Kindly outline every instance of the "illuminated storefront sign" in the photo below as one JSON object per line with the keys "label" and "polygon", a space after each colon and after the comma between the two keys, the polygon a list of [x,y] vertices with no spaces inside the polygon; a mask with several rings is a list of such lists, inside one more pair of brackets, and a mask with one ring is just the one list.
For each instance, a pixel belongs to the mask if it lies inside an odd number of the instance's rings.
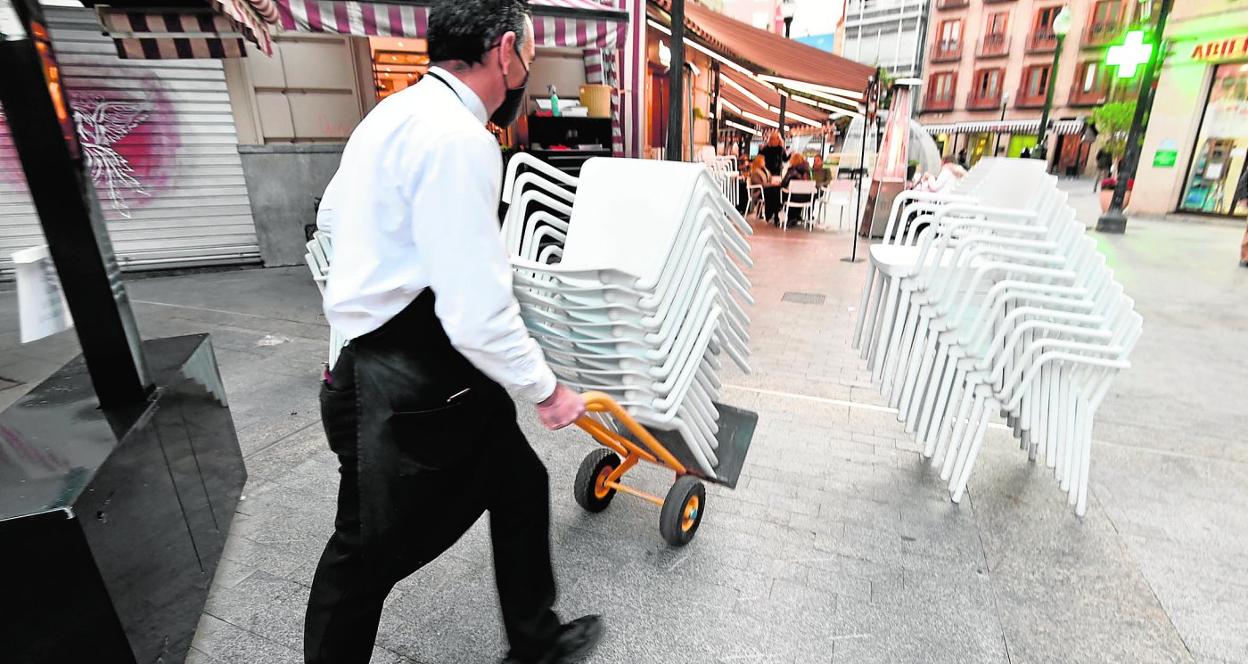
{"label": "illuminated storefront sign", "polygon": [[1248,34],[1242,34],[1227,38],[1201,42],[1193,46],[1189,57],[1195,61],[1218,61],[1248,57]]}

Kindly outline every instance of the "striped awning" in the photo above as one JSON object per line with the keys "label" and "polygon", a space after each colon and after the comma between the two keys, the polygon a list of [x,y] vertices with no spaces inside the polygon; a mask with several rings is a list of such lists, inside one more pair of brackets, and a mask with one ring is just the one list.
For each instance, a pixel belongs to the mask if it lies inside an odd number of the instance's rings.
{"label": "striped awning", "polygon": [[[408,2],[400,4],[358,2],[351,0],[275,0],[280,16],[280,24],[285,31],[388,37],[425,38],[428,21],[428,6]],[[626,37],[627,14],[595,0],[531,0],[536,45],[546,47],[600,48],[622,48]]]}
{"label": "striped awning", "polygon": [[252,41],[265,55],[271,55],[272,49],[269,27],[280,19],[274,0],[211,0],[198,8],[144,7],[97,4],[96,9],[99,20],[107,35],[113,38],[119,57],[123,59],[174,59],[246,57],[243,40]]}
{"label": "striped awning", "polygon": [[[923,125],[924,129],[930,134],[1008,133],[1021,134],[1036,134],[1039,129],[1039,118],[1029,120],[977,121],[942,124]],[[1053,123],[1053,129],[1056,134],[1073,134],[1082,132],[1086,124],[1085,119],[1061,120]]]}
{"label": "striped awning", "polygon": [[[748,77],[729,71],[721,71],[720,101],[724,112],[738,117],[746,123],[756,126],[774,128],[779,127],[779,114],[780,94],[774,89]],[[831,114],[827,111],[790,99],[786,104],[786,128],[806,127],[819,128],[829,120]]]}

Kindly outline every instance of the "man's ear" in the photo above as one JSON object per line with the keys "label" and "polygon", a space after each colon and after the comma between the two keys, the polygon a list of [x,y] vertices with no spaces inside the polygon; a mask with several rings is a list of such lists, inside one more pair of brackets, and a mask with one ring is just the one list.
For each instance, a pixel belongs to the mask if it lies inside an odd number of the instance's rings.
{"label": "man's ear", "polygon": [[499,59],[499,64],[504,68],[504,73],[509,75],[514,64],[517,58],[515,46],[517,38],[515,31],[507,31],[500,37],[497,56]]}

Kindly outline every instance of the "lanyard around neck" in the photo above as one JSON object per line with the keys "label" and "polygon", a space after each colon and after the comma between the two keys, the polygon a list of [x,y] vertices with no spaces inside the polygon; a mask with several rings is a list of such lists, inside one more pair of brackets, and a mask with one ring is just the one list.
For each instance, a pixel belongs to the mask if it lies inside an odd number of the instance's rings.
{"label": "lanyard around neck", "polygon": [[453,86],[441,76],[435,72],[430,71],[426,74],[433,78],[447,87],[456,97],[461,103],[464,103],[463,98]]}

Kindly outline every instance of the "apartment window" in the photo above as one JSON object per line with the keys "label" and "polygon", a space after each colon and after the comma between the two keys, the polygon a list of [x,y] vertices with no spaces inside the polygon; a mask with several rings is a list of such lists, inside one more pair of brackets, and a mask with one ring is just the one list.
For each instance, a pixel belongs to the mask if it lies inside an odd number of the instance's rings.
{"label": "apartment window", "polygon": [[1081,64],[1077,73],[1078,91],[1085,94],[1094,92],[1099,90],[1100,86],[1100,63],[1097,61],[1089,61]]}
{"label": "apartment window", "polygon": [[1051,50],[1056,48],[1057,39],[1053,29],[1053,23],[1062,6],[1051,6],[1037,10],[1028,44],[1030,50],[1035,51]]}
{"label": "apartment window", "polygon": [[1023,81],[1023,87],[1021,93],[1022,100],[1032,101],[1038,99],[1042,101],[1046,93],[1049,77],[1050,69],[1050,65],[1031,65],[1024,70]]}
{"label": "apartment window", "polygon": [[956,83],[956,72],[940,72],[930,75],[927,97],[927,104],[928,108],[948,110],[952,109]]}
{"label": "apartment window", "polygon": [[940,28],[940,40],[942,44],[956,44],[960,41],[961,33],[961,18],[943,21]]}
{"label": "apartment window", "polygon": [[996,12],[991,14],[987,18],[985,28],[985,34],[994,34],[1005,35],[1008,22],[1009,12]]}
{"label": "apartment window", "polygon": [[1009,12],[995,12],[987,16],[983,32],[981,54],[985,56],[1002,55],[1008,51],[1008,35],[1007,31]]}
{"label": "apartment window", "polygon": [[1074,80],[1069,103],[1077,105],[1092,105],[1101,103],[1105,100],[1107,88],[1101,63],[1096,60],[1080,62],[1076,67]]}
{"label": "apartment window", "polygon": [[957,59],[961,54],[961,45],[962,23],[961,19],[950,19],[942,22],[937,32],[938,38],[933,56],[935,61]]}
{"label": "apartment window", "polygon": [[1061,11],[1062,6],[1054,6],[1050,7],[1045,7],[1038,10],[1036,15],[1035,32],[1047,32],[1052,33],[1054,21],[1057,15]]}
{"label": "apartment window", "polygon": [[1001,93],[1001,83],[1004,70],[998,69],[979,70],[976,74],[974,91],[977,99],[993,99],[999,97]]}
{"label": "apartment window", "polygon": [[1122,29],[1123,6],[1121,0],[1102,0],[1095,4],[1087,30],[1087,42],[1091,44],[1102,44],[1114,39]]}

